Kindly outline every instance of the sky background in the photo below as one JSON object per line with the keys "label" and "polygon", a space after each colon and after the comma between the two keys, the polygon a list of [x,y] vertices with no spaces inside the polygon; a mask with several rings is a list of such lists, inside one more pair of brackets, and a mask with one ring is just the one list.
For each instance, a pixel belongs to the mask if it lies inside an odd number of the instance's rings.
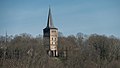
{"label": "sky background", "polygon": [[120,0],[0,0],[0,35],[5,35],[6,30],[8,34],[8,35],[12,35],[24,33],[33,34],[31,35],[35,36],[39,34],[43,35],[43,28],[45,28],[47,24],[48,11],[49,5],[51,6],[53,22],[55,26],[56,27],[60,30],[59,31],[63,33],[63,35],[67,36],[72,34],[75,35],[79,32],[83,33],[88,35],[96,33],[102,35],[104,34],[108,36],[113,35],[120,38]]}

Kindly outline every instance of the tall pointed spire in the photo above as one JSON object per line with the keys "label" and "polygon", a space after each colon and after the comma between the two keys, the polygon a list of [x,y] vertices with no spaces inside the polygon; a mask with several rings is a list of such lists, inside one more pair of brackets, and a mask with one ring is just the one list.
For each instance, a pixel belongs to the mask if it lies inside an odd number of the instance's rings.
{"label": "tall pointed spire", "polygon": [[54,24],[53,24],[51,11],[50,6],[49,7],[49,11],[48,15],[47,28],[54,28]]}

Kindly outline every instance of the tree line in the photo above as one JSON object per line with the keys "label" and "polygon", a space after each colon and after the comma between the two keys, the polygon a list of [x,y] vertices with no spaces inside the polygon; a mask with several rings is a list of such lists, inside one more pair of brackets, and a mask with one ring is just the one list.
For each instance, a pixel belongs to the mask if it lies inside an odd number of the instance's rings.
{"label": "tree line", "polygon": [[[58,40],[59,46],[58,44],[59,53],[61,53],[59,57],[50,57],[48,56],[46,51],[44,48],[43,39],[42,35],[37,35],[39,36],[33,37],[32,35],[25,33],[13,36],[0,36],[0,68],[120,68],[120,39],[115,37],[116,36],[110,36],[100,35],[96,34],[86,35],[82,33],[78,33],[75,35],[64,36],[60,31],[59,34],[59,42]],[[62,52],[66,52],[65,56],[62,55]]]}

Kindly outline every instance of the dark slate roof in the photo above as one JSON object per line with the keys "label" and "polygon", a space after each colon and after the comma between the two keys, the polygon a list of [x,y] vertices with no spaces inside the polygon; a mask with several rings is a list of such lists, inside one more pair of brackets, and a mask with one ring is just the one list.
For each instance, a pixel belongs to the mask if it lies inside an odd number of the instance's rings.
{"label": "dark slate roof", "polygon": [[47,24],[47,28],[55,28],[53,23],[52,18],[51,9],[49,7],[48,19]]}

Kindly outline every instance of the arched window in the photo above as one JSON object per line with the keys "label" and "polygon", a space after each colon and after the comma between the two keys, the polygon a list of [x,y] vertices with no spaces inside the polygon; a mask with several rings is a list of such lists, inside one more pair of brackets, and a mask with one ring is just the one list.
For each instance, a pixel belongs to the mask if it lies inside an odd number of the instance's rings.
{"label": "arched window", "polygon": [[56,37],[55,40],[56,42]]}

